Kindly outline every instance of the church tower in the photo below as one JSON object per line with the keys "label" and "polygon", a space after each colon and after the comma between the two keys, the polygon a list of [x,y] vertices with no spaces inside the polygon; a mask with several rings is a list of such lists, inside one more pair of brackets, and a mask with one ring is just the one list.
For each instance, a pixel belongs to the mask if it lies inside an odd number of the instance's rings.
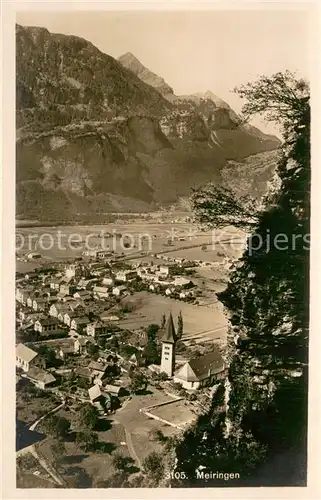
{"label": "church tower", "polygon": [[162,338],[161,371],[166,373],[170,377],[173,375],[175,367],[175,344],[177,340],[172,314],[170,313],[164,329],[164,334]]}

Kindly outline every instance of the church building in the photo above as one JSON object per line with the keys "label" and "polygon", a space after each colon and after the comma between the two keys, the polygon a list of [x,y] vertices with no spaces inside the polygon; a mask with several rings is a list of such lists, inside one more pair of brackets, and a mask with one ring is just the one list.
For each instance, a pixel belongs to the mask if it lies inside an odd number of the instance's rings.
{"label": "church building", "polygon": [[165,372],[169,377],[173,377],[174,382],[179,382],[186,389],[193,390],[211,385],[226,376],[226,367],[222,357],[218,349],[214,345],[211,352],[190,360],[186,363],[175,370],[175,349],[178,338],[176,334],[172,314],[170,313],[164,329],[161,333],[160,339],[162,343],[161,366],[161,372]]}
{"label": "church building", "polygon": [[172,377],[175,369],[175,346],[177,339],[172,315],[171,312],[168,318],[164,329],[164,333],[161,339],[162,343],[161,366],[161,371],[166,373],[170,377]]}

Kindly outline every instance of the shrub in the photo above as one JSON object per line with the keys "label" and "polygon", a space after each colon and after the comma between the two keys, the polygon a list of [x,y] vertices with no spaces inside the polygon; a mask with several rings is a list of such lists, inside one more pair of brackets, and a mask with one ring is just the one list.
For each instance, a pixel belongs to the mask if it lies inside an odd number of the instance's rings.
{"label": "shrub", "polygon": [[144,472],[150,476],[157,481],[159,481],[163,476],[164,472],[164,468],[162,458],[158,453],[154,452],[153,452],[147,456],[144,460],[142,465],[143,467]]}

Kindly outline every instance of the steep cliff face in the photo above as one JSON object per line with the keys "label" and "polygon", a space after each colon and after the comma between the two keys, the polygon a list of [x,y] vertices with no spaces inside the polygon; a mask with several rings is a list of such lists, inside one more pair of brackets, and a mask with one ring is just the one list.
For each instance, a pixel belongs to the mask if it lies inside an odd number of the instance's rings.
{"label": "steep cliff face", "polygon": [[194,100],[166,100],[157,88],[160,80],[154,80],[155,87],[145,83],[130,70],[111,57],[101,52],[90,43],[77,37],[51,34],[45,29],[17,27],[16,41],[17,51],[16,81],[17,91],[17,216],[26,218],[65,219],[99,216],[110,211],[146,211],[175,202],[178,198],[188,196],[191,188],[208,181],[223,182],[221,171],[227,160],[238,160],[256,153],[275,149],[280,143],[277,139],[238,125],[238,116],[224,103],[218,108],[218,98],[208,96],[207,101],[197,95]]}

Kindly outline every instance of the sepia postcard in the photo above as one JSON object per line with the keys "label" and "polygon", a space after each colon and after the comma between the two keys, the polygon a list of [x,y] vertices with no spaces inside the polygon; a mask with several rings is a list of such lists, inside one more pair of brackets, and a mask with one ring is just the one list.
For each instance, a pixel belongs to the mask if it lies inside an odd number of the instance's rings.
{"label": "sepia postcard", "polygon": [[4,498],[147,498],[151,493],[158,498],[319,498],[317,490],[318,415],[316,405],[320,397],[316,357],[321,347],[311,313],[317,294],[312,291],[310,236],[315,212],[311,204],[311,161],[314,99],[317,58],[317,2],[164,3],[6,2],[3,26],[3,117],[4,131],[3,192],[3,450]]}

